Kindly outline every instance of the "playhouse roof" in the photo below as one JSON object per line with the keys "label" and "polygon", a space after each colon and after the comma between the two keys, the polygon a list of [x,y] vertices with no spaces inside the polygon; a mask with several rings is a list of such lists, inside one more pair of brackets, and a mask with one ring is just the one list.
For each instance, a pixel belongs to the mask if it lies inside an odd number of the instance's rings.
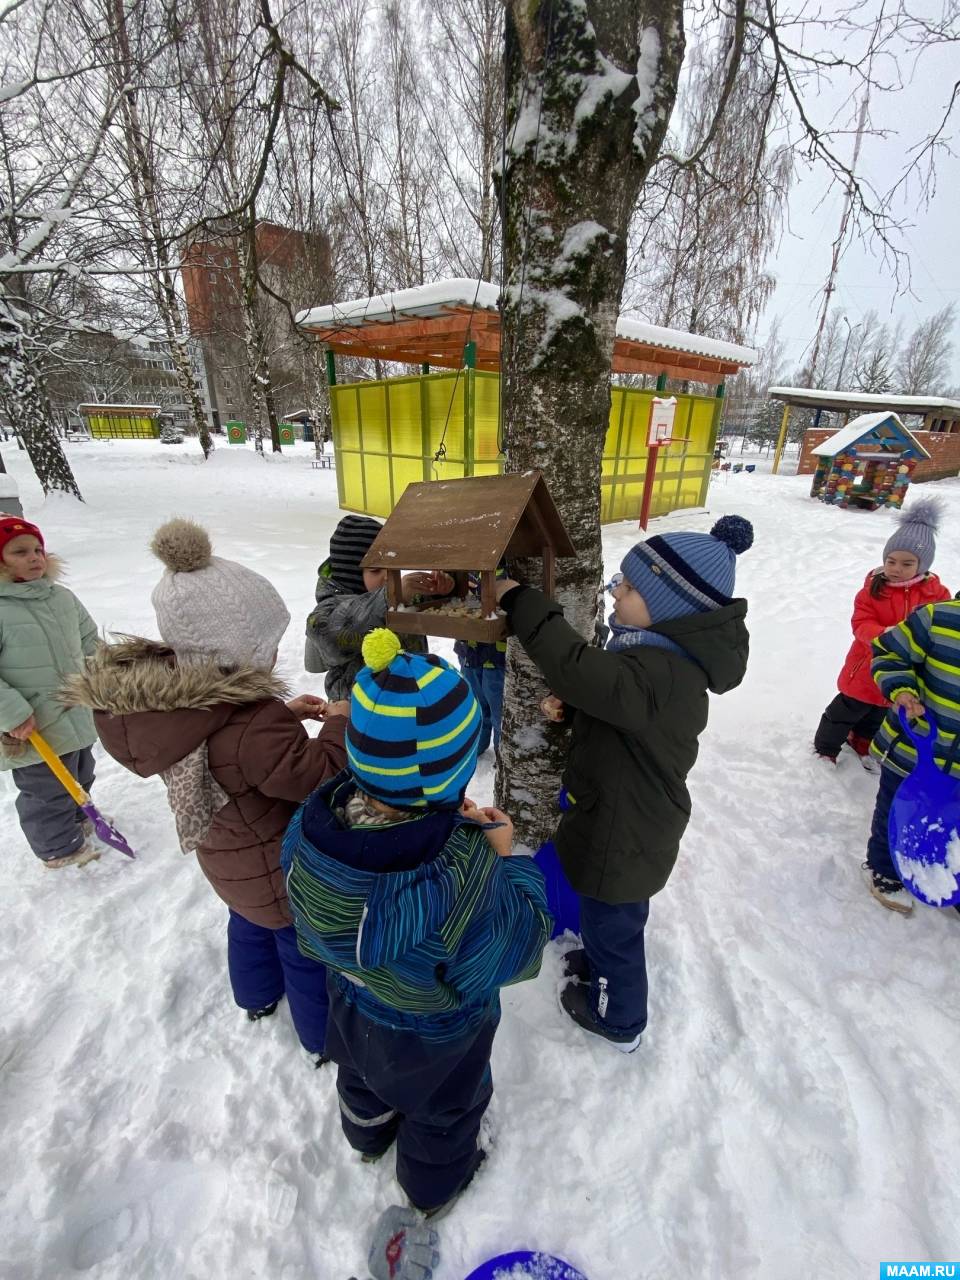
{"label": "playhouse roof", "polygon": [[[478,368],[498,371],[500,359],[499,287],[488,282],[459,278],[310,309],[297,314],[297,323],[336,352],[445,367],[461,367],[465,342],[476,343]],[[716,384],[757,360],[757,352],[750,348],[654,325],[638,318],[621,316],[617,323],[613,361],[613,372],[666,373],[673,377]]]}
{"label": "playhouse roof", "polygon": [[859,416],[819,445],[812,449],[812,453],[826,457],[834,457],[846,451],[863,437],[884,423],[890,423],[893,434],[915,449],[920,458],[929,458],[930,454],[910,431],[903,424],[895,413],[884,411]]}
{"label": "playhouse roof", "polygon": [[769,387],[767,395],[771,398],[795,406],[843,411],[849,409],[869,409],[923,416],[941,411],[938,416],[960,418],[960,401],[948,399],[941,396],[900,395],[838,391],[787,386]]}
{"label": "playhouse roof", "polygon": [[550,545],[558,556],[573,557],[576,553],[540,472],[535,470],[521,473],[413,483],[409,484],[360,564],[365,568],[410,569],[495,570],[503,556],[541,556],[545,545]]}

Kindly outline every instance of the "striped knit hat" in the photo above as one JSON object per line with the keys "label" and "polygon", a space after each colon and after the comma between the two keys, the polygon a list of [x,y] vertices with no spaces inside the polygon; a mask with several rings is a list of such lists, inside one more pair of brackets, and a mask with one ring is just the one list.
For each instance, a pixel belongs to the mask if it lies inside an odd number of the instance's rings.
{"label": "striped knit hat", "polygon": [[360,562],[381,530],[381,523],[371,518],[350,513],[340,521],[330,540],[330,576],[333,581],[350,592],[357,594],[363,593],[365,589]]}
{"label": "striped knit hat", "polygon": [[714,525],[709,534],[681,532],[652,537],[636,545],[628,552],[620,566],[625,578],[643,598],[653,623],[720,608],[730,603],[735,589],[735,557],[753,544],[753,528],[749,521],[739,516],[724,516]]}
{"label": "striped knit hat", "polygon": [[367,665],[360,670],[352,689],[350,718],[346,738],[348,764],[355,780],[365,793],[398,809],[458,808],[476,767],[481,718],[479,705],[467,682],[445,661],[436,655],[415,655],[404,652],[397,636],[386,628],[377,628],[364,637],[362,652]]}

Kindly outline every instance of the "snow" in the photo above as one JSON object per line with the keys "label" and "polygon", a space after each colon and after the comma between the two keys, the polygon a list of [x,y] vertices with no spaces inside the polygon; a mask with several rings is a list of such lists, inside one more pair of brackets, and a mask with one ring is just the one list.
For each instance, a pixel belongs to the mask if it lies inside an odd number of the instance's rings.
{"label": "snow", "polygon": [[[877,783],[845,752],[828,778],[810,760],[809,741],[848,647],[850,602],[893,527],[893,514],[844,511],[808,499],[809,477],[771,477],[761,471],[716,479],[705,511],[654,522],[651,531],[708,530],[720,513],[740,512],[755,522],[756,546],[740,560],[737,588],[750,598],[751,668],[742,688],[715,700],[691,782],[693,815],[671,883],[653,902],[648,937],[652,1019],[639,1052],[627,1058],[588,1038],[559,1013],[560,947],[549,947],[539,980],[506,990],[493,1064],[496,1092],[483,1132],[490,1158],[461,1203],[439,1225],[442,1259],[434,1280],[461,1280],[485,1258],[522,1248],[564,1257],[592,1280],[663,1280],[668,1277],[863,1279],[885,1258],[956,1257],[960,1118],[956,1095],[958,913],[918,906],[909,921],[884,910],[864,891],[859,873]],[[225,970],[225,912],[190,857],[180,856],[161,782],[139,781],[102,756],[94,796],[139,851],[135,864],[115,853],[80,872],[43,873],[19,834],[8,775],[0,784],[6,845],[0,868],[4,1001],[0,1120],[7,1153],[0,1176],[4,1213],[0,1273],[15,1280],[84,1274],[95,1280],[363,1279],[369,1223],[399,1197],[391,1158],[363,1166],[341,1136],[331,1068],[313,1072],[300,1052],[284,1005],[275,1018],[249,1025],[232,1005]],[[337,512],[335,475],[311,468],[312,446],[297,445],[277,460],[223,444],[205,467],[194,441],[173,455],[157,441],[94,442],[68,450],[87,502],[47,502],[15,447],[2,451],[31,517],[68,561],[69,581],[104,628],[156,635],[149,596],[161,572],[146,547],[154,526],[175,513],[202,519],[219,552],[270,576],[295,618],[281,646],[280,669],[299,693],[318,688],[302,671],[302,626]],[[928,486],[947,501],[936,566],[952,590],[960,587],[960,480]],[[611,573],[638,534],[630,522],[604,530],[606,569]],[[482,804],[493,798],[489,754],[469,792]]]}
{"label": "snow", "polygon": [[[458,278],[443,280],[432,284],[309,309],[298,313],[296,321],[301,327],[319,330],[401,320],[417,316],[425,317],[442,315],[451,308],[474,307],[479,310],[497,311],[499,306],[499,288],[484,281]],[[616,333],[619,337],[653,346],[732,361],[744,366],[752,366],[758,359],[758,351],[744,346],[651,324],[639,317],[621,316],[617,322]],[[595,223],[579,223],[566,233],[561,250],[562,258],[569,258],[581,251],[586,237],[607,234],[606,229]],[[525,297],[530,295],[530,288],[524,288]]]}
{"label": "snow", "polygon": [[645,156],[650,133],[656,118],[651,109],[655,99],[660,60],[660,39],[655,27],[646,27],[640,36],[637,74],[638,93],[632,107],[636,122],[634,134],[634,147],[641,156]]}
{"label": "snow", "polygon": [[903,412],[923,412],[928,409],[941,408],[960,410],[960,401],[939,396],[877,394],[802,388],[802,387],[779,386],[769,388],[767,393],[770,398],[800,401],[842,407],[848,404],[852,406],[862,405],[868,407],[884,406],[889,410],[899,410]]}
{"label": "snow", "polygon": [[887,421],[892,419],[917,450],[921,457],[929,458],[929,453],[903,424],[897,415],[889,411],[882,411],[858,416],[811,451],[821,456],[833,457],[841,453],[874,428]]}

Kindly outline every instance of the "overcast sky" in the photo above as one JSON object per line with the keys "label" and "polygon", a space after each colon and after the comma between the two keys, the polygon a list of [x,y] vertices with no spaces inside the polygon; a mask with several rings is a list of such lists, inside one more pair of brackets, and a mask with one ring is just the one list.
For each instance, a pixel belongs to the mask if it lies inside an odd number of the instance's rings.
{"label": "overcast sky", "polygon": [[[898,239],[909,258],[912,278],[910,292],[898,294],[892,275],[877,252],[858,242],[848,245],[839,269],[835,299],[854,325],[873,307],[885,318],[902,319],[907,331],[923,318],[960,298],[960,157],[942,154],[938,163],[937,192],[929,207],[922,206],[915,183],[895,212],[911,224]],[[757,336],[762,341],[773,315],[780,315],[791,371],[801,364],[814,336],[824,283],[829,271],[831,247],[839,227],[843,202],[842,191],[830,189],[824,173],[801,167],[789,203],[789,226],[769,264],[778,284]],[[904,166],[904,150],[934,129],[940,120],[957,72],[958,50],[942,49],[926,54],[918,65],[902,62],[899,67],[908,87],[895,94],[873,94],[869,105],[873,127],[887,131],[887,137],[865,137],[858,167],[879,191],[890,189]],[[835,95],[817,100],[819,122],[833,110],[852,129],[856,114],[855,100],[847,96],[853,83],[837,82]],[[956,324],[952,381],[960,385],[960,323]],[[853,138],[839,140],[838,149],[849,160],[853,147]],[[949,135],[960,135],[960,103]],[[931,17],[941,8],[935,0],[929,0]]]}

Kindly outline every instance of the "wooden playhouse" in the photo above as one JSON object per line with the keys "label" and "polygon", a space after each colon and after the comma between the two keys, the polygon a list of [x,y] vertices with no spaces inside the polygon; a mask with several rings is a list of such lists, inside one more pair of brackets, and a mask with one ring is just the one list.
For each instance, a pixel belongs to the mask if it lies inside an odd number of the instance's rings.
{"label": "wooden playhouse", "polygon": [[929,458],[929,454],[894,412],[878,412],[857,417],[813,450],[818,459],[811,488],[811,496],[827,503],[870,510],[880,507],[901,507],[914,469],[919,461]]}

